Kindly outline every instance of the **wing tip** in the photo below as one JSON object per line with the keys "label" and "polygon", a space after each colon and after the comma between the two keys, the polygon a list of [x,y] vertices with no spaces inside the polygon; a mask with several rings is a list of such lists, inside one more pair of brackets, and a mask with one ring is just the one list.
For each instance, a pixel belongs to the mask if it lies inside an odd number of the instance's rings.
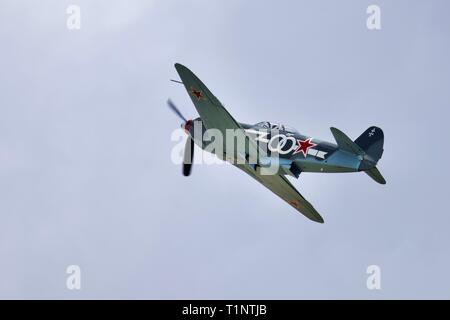
{"label": "wing tip", "polygon": [[200,85],[204,86],[200,80],[190,69],[183,65],[179,63],[175,63],[174,66],[181,79],[181,82],[186,85],[187,83],[192,82],[198,83],[198,85]]}
{"label": "wing tip", "polygon": [[179,72],[183,70],[188,70],[189,72],[189,69],[185,66],[179,63],[175,63],[174,65],[175,69]]}
{"label": "wing tip", "polygon": [[309,205],[309,209],[308,207],[309,212],[308,213],[302,212],[299,208],[295,208],[306,217],[312,221],[323,224],[324,223],[324,219],[322,217],[316,210],[313,206],[308,203]]}
{"label": "wing tip", "polygon": [[324,220],[319,214],[316,218],[315,216],[314,219],[310,219],[313,221],[321,224],[324,224]]}

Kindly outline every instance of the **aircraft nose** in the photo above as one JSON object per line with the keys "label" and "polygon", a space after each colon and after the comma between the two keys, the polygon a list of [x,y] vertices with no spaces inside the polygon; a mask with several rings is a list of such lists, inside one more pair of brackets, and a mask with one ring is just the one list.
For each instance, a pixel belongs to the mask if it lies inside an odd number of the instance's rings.
{"label": "aircraft nose", "polygon": [[190,129],[192,125],[193,121],[191,120],[186,121],[183,125],[182,123],[181,127],[185,130],[186,133],[190,134]]}

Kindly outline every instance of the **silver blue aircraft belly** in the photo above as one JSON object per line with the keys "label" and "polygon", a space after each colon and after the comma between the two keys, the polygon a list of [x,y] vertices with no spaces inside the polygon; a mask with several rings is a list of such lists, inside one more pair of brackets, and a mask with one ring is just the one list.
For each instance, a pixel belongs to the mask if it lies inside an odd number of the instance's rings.
{"label": "silver blue aircraft belly", "polygon": [[[251,176],[311,220],[318,222],[323,222],[322,218],[316,210],[295,188],[286,178],[287,175],[298,178],[302,172],[333,173],[363,171],[380,184],[387,183],[375,166],[383,154],[384,135],[381,129],[374,126],[370,127],[354,141],[338,129],[332,127],[331,131],[337,144],[324,141],[301,134],[296,130],[286,126],[266,121],[253,125],[237,122],[205,85],[188,68],[176,63],[175,67],[200,117],[193,120],[187,120],[169,99],[169,105],[184,121],[182,126],[189,136],[186,143],[183,170],[184,175],[189,175],[191,170],[193,157],[194,143],[206,151],[210,151],[218,157],[231,163]],[[230,130],[234,132],[245,140],[243,147],[235,147],[229,150],[226,138]],[[221,151],[209,150],[210,144],[217,143],[214,139],[208,139],[208,135],[213,131],[222,135]],[[264,173],[264,169],[275,164],[277,169],[271,174]],[[255,162],[251,161],[253,155],[257,155]]]}

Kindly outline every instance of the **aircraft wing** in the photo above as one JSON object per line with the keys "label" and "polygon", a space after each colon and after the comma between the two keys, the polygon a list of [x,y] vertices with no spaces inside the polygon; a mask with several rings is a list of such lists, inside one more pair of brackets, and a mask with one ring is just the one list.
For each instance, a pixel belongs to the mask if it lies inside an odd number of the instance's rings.
{"label": "aircraft wing", "polygon": [[304,215],[311,220],[316,222],[323,223],[324,221],[323,219],[313,206],[308,202],[284,176],[280,175],[262,175],[254,171],[250,166],[246,165],[235,165],[239,168],[244,171],[266,187],[293,207],[298,211]]}
{"label": "aircraft wing", "polygon": [[175,67],[190,97],[206,128],[209,129],[213,128],[218,129],[225,135],[226,129],[242,129],[238,122],[231,116],[221,103],[202,82],[197,76],[186,67],[177,63]]}

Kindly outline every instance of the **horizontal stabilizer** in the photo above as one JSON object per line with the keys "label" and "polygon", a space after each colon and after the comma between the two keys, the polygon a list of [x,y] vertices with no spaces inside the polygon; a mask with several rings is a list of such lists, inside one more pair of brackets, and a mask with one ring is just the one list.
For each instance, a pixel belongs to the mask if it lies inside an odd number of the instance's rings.
{"label": "horizontal stabilizer", "polygon": [[354,142],[344,133],[338,129],[333,127],[330,128],[330,129],[340,149],[357,155],[364,155],[364,151],[361,149],[359,145]]}
{"label": "horizontal stabilizer", "polygon": [[372,179],[381,184],[386,184],[386,181],[380,172],[376,167],[374,167],[366,171],[363,171],[368,175],[369,175]]}

